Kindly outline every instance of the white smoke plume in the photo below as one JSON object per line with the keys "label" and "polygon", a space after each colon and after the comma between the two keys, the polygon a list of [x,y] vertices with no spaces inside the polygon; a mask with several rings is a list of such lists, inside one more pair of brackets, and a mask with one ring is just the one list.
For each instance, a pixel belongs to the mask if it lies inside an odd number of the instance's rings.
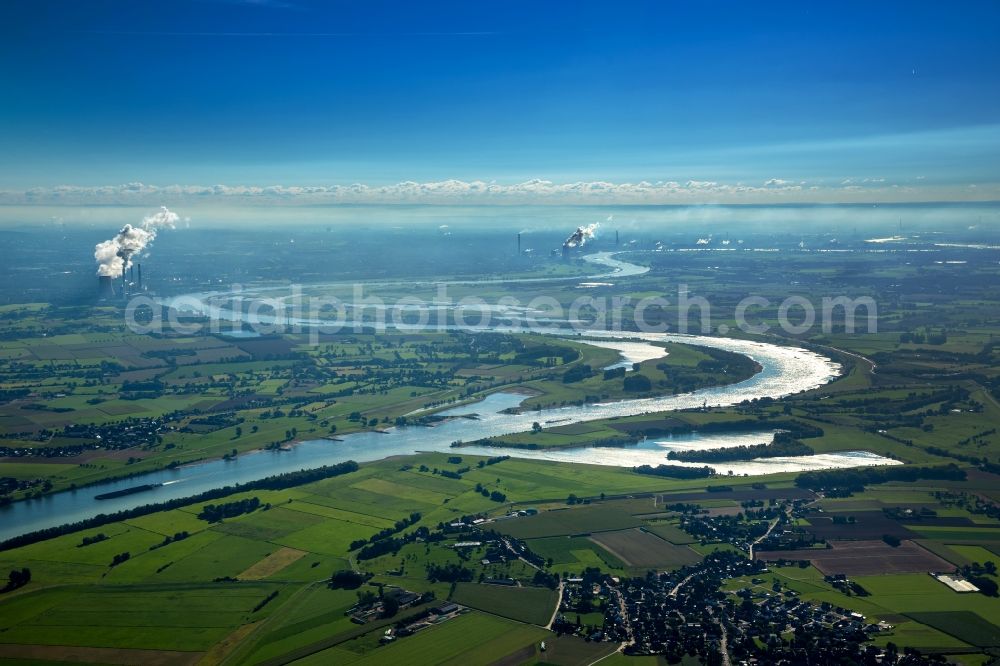
{"label": "white smoke plume", "polygon": [[564,241],[564,246],[568,248],[576,248],[585,245],[588,240],[594,238],[599,227],[600,222],[596,222],[584,227],[580,227]]}
{"label": "white smoke plume", "polygon": [[101,276],[117,277],[132,266],[132,257],[145,249],[155,240],[158,230],[162,228],[174,228],[179,219],[178,215],[162,206],[157,213],[145,217],[140,226],[125,225],[114,238],[101,242],[95,246],[94,256],[98,264],[97,274]]}

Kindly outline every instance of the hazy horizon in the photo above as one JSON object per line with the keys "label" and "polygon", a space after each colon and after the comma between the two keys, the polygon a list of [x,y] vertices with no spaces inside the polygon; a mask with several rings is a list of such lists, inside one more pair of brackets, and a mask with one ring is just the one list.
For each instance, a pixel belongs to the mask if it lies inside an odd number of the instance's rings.
{"label": "hazy horizon", "polygon": [[[420,229],[444,226],[457,228],[510,229],[517,231],[570,231],[578,225],[601,221],[607,229],[638,230],[649,233],[681,231],[695,234],[705,231],[758,232],[772,227],[783,232],[863,231],[897,233],[901,226],[908,231],[949,231],[983,236],[1000,227],[1000,202],[935,202],[900,204],[720,204],[691,205],[536,205],[346,204],[279,206],[263,204],[237,206],[172,204],[168,207],[178,215],[178,233],[187,228],[208,229],[281,227],[286,229],[354,226],[385,227],[402,224]],[[0,205],[0,229],[72,227],[102,229],[112,234],[119,225],[139,223],[144,216],[156,211],[158,205],[80,205]]]}
{"label": "hazy horizon", "polygon": [[1000,88],[995,32],[1000,5],[968,2],[942,10],[935,3],[849,3],[828,6],[776,3],[763,7],[734,2],[689,5],[636,1],[609,10],[605,3],[506,3],[502,12],[475,3],[445,2],[428,7],[379,1],[356,4],[297,1],[182,1],[169,3],[6,2],[0,10],[0,55],[7,64],[5,100],[0,110],[0,202],[192,204],[202,200],[286,203],[717,203],[978,201],[1000,199]]}

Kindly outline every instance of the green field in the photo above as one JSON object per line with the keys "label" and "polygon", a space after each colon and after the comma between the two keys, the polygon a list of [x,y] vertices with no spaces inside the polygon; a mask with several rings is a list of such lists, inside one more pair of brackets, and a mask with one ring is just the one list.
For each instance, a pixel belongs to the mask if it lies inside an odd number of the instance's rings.
{"label": "green field", "polygon": [[686,546],[675,545],[650,532],[638,529],[628,529],[595,534],[590,538],[630,567],[634,569],[645,570],[649,569],[666,570],[673,569],[700,561],[699,555]]}
{"label": "green field", "polygon": [[63,646],[134,648],[158,650],[205,651],[244,622],[266,616],[271,609],[254,614],[251,609],[276,587],[258,582],[227,586],[182,584],[165,589],[161,586],[121,586],[84,590],[40,592],[6,604],[0,643]]}
{"label": "green field", "polygon": [[586,534],[639,526],[642,522],[624,511],[614,502],[597,504],[576,508],[571,507],[547,512],[503,522],[498,525],[498,530],[518,538],[532,538]]}
{"label": "green field", "polygon": [[587,567],[594,567],[616,571],[623,570],[625,566],[623,562],[591,540],[585,537],[576,537],[561,536],[557,537],[535,538],[528,540],[528,544],[532,551],[544,558],[553,562],[553,567],[559,570],[566,570],[578,573]]}
{"label": "green field", "polygon": [[317,665],[334,663],[369,664],[405,663],[423,666],[436,666],[440,664],[466,664],[491,662],[545,639],[549,634],[544,630],[481,613],[470,613],[397,642],[370,654],[359,654],[340,648],[321,652],[294,663],[305,665]]}
{"label": "green field", "polygon": [[519,621],[542,626],[546,625],[554,612],[557,596],[555,592],[546,588],[522,587],[489,584],[459,583],[451,596],[451,601],[496,615]]}
{"label": "green field", "polygon": [[644,526],[648,531],[676,545],[685,545],[697,542],[694,538],[676,526],[672,524],[660,522],[654,522]]}
{"label": "green field", "polygon": [[921,623],[939,630],[972,645],[983,648],[1000,646],[1000,628],[975,613],[967,611],[910,612],[908,616]]}

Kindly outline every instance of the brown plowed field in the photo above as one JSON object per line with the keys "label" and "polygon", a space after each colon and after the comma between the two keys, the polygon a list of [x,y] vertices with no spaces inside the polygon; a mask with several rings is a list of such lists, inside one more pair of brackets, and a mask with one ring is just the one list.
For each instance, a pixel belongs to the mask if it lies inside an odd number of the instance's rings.
{"label": "brown plowed field", "polygon": [[830,541],[832,548],[826,549],[787,551],[763,551],[755,553],[757,559],[773,561],[778,559],[795,560],[807,559],[824,574],[842,574],[853,576],[906,573],[950,572],[956,567],[909,540],[903,541],[899,547],[893,548],[881,540],[859,541]]}

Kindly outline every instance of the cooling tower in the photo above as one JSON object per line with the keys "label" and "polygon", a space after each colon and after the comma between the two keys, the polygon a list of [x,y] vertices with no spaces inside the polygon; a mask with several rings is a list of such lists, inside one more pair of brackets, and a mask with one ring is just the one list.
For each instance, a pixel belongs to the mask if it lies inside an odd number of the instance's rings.
{"label": "cooling tower", "polygon": [[99,298],[104,299],[113,299],[115,295],[113,284],[113,280],[111,276],[99,276],[98,293]]}

